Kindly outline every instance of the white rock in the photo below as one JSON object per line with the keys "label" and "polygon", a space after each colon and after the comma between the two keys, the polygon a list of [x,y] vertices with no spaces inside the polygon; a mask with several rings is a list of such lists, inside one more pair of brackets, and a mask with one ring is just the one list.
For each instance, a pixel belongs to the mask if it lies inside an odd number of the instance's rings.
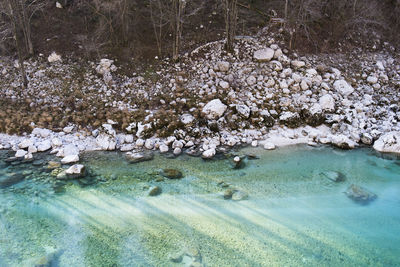
{"label": "white rock", "polygon": [[254,56],[253,56],[256,61],[261,62],[266,62],[271,60],[274,56],[275,51],[273,49],[269,48],[265,48],[265,49],[258,50],[254,52]]}
{"label": "white rock", "polygon": [[77,147],[73,144],[69,144],[65,146],[62,150],[62,155],[63,157],[71,155],[75,155],[79,154],[79,150],[78,147]]}
{"label": "white rock", "polygon": [[145,140],[144,140],[140,138],[136,140],[136,146],[139,147],[143,147],[145,143]]}
{"label": "white rock", "polygon": [[207,150],[206,150],[202,153],[202,157],[206,159],[209,159],[215,156],[216,152],[215,148],[211,148]]}
{"label": "white rock", "polygon": [[249,107],[245,105],[236,105],[235,107],[237,111],[242,117],[247,119],[247,118],[251,117],[250,116],[251,111]]}
{"label": "white rock", "polygon": [[15,156],[16,158],[20,158],[25,156],[27,153],[27,151],[20,149],[16,151]]}
{"label": "white rock", "polygon": [[134,139],[134,136],[130,134],[126,135],[125,134],[124,142],[128,144],[133,143]]}
{"label": "white rock", "polygon": [[253,76],[252,75],[250,76],[246,79],[246,81],[249,86],[254,85],[257,81],[257,79]]}
{"label": "white rock", "polygon": [[181,122],[186,125],[191,124],[194,120],[195,119],[194,116],[190,115],[192,114],[184,113],[186,114],[182,114],[180,118]]}
{"label": "white rock", "polygon": [[354,92],[354,88],[350,85],[344,80],[338,80],[334,82],[333,86],[335,90],[344,96],[347,96]]}
{"label": "white rock", "polygon": [[81,164],[74,164],[65,171],[65,174],[70,178],[81,178],[81,177],[85,176],[86,173],[85,166]]}
{"label": "white rock", "polygon": [[23,141],[19,143],[18,147],[22,149],[25,149],[34,144],[32,140],[30,139],[24,139]]}
{"label": "white rock", "polygon": [[24,157],[24,159],[32,159],[33,157],[34,156],[30,153],[27,153]]}
{"label": "white rock", "polygon": [[155,143],[154,139],[148,139],[145,141],[145,145],[144,145],[146,149],[151,150],[154,148]]}
{"label": "white rock", "polygon": [[367,78],[367,82],[371,84],[376,84],[378,82],[378,78],[374,76],[370,76]]}
{"label": "white rock", "polygon": [[67,155],[69,156],[65,156],[61,161],[61,163],[66,164],[72,163],[79,162],[79,155]]}
{"label": "white rock", "polygon": [[377,140],[375,142],[373,146],[374,149],[380,152],[400,154],[400,132],[390,132],[383,135]]}
{"label": "white rock", "polygon": [[183,148],[184,144],[180,141],[177,140],[173,142],[172,147],[172,148],[176,149],[174,148]]}
{"label": "white rock", "polygon": [[292,61],[291,62],[292,67],[297,69],[300,68],[304,67],[305,66],[305,62],[304,61],[294,60]]}
{"label": "white rock", "polygon": [[51,133],[52,132],[48,129],[36,128],[34,128],[32,132],[33,135],[36,136],[44,138],[47,138]]}
{"label": "white rock", "polygon": [[71,133],[73,131],[74,127],[75,126],[68,126],[63,128],[63,132],[67,133]]}
{"label": "white rock", "polygon": [[319,103],[322,109],[322,110],[327,111],[334,111],[335,109],[335,102],[333,96],[329,94],[326,94],[319,99]]}
{"label": "white rock", "polygon": [[219,61],[218,63],[217,61],[217,66],[219,70],[219,71],[223,72],[227,72],[228,71],[230,67],[230,63],[225,61]]}
{"label": "white rock", "polygon": [[357,144],[352,140],[346,136],[342,134],[338,135],[335,135],[331,137],[331,143],[338,147],[348,149],[354,149]]}
{"label": "white rock", "polygon": [[28,148],[28,153],[32,153],[30,154],[38,152],[38,150],[36,146],[34,145],[30,146]]}
{"label": "white rock", "polygon": [[194,146],[194,142],[192,141],[188,141],[185,145],[185,147],[190,147]]}
{"label": "white rock", "polygon": [[177,147],[173,150],[173,154],[176,155],[182,154],[180,153],[182,152],[181,148]]}
{"label": "white rock", "polygon": [[131,143],[129,144],[125,144],[120,147],[120,151],[125,152],[133,150],[135,145]]}
{"label": "white rock", "polygon": [[51,141],[49,140],[45,140],[38,144],[37,149],[39,152],[43,152],[48,150],[51,149],[52,145],[51,147]]}
{"label": "white rock", "polygon": [[104,133],[100,133],[96,138],[96,144],[103,150],[115,150],[117,141],[115,137]]}
{"label": "white rock", "polygon": [[53,147],[57,147],[62,146],[62,141],[58,138],[53,138],[51,141]]}
{"label": "white rock", "polygon": [[219,99],[215,99],[213,100],[212,100],[203,107],[202,111],[206,116],[206,118],[211,120],[213,119],[217,119],[221,117],[223,115],[227,108],[227,106],[222,103]]}
{"label": "white rock", "polygon": [[165,153],[169,151],[169,147],[165,144],[161,144],[159,148],[159,149],[161,153]]}
{"label": "white rock", "polygon": [[54,52],[48,56],[48,62],[52,63],[61,61],[62,60],[60,55],[59,55],[55,52]]}
{"label": "white rock", "polygon": [[56,8],[62,9],[63,7],[57,0],[56,4]]}
{"label": "white rock", "polygon": [[363,133],[361,136],[361,141],[363,144],[370,145],[372,144],[374,140],[372,136],[368,133]]}
{"label": "white rock", "polygon": [[263,149],[270,150],[274,150],[276,148],[275,144],[274,144],[270,142],[265,142],[263,147],[265,148]]}
{"label": "white rock", "polygon": [[229,84],[228,82],[222,80],[222,81],[219,82],[219,86],[223,89],[228,89],[230,85]]}
{"label": "white rock", "polygon": [[258,142],[259,141],[256,140],[252,141],[251,146],[253,147],[257,147],[258,146]]}

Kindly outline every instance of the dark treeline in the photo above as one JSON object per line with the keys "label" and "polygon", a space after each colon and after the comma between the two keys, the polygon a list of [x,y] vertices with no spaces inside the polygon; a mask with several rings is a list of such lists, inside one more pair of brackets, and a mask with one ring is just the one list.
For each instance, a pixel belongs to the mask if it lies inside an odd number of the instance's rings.
{"label": "dark treeline", "polygon": [[400,0],[61,0],[57,2],[53,0],[0,0],[0,53],[4,55],[16,55],[19,48],[22,59],[38,53],[48,53],[52,51],[80,56],[95,57],[106,54],[125,59],[142,59],[157,56],[169,56],[177,60],[180,53],[197,45],[226,36],[228,50],[232,49],[232,35],[249,35],[266,25],[279,30],[290,48],[307,50],[315,52],[328,51],[337,47],[338,42],[350,42],[354,39],[368,41],[373,36],[395,44],[399,41],[400,21]]}

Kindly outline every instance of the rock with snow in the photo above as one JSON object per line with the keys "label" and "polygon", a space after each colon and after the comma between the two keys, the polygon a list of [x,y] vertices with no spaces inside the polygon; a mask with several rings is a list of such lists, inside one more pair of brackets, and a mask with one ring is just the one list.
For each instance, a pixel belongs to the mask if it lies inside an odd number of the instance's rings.
{"label": "rock with snow", "polygon": [[203,107],[202,112],[205,114],[206,118],[211,120],[220,118],[223,115],[227,108],[227,106],[221,102],[222,101],[218,99],[214,99],[209,102]]}
{"label": "rock with snow", "polygon": [[61,161],[61,163],[66,164],[74,163],[79,162],[79,155],[67,155],[69,156],[65,156]]}
{"label": "rock with snow", "polygon": [[58,147],[62,146],[62,141],[58,138],[53,138],[51,141],[52,147]]}
{"label": "rock with snow", "polygon": [[363,133],[361,136],[361,141],[363,144],[370,145],[373,143],[374,139],[369,133]]}
{"label": "rock with snow", "polygon": [[335,103],[334,99],[331,94],[324,94],[319,100],[319,104],[324,112],[325,111],[331,112],[335,110]]}
{"label": "rock with snow", "polygon": [[125,152],[130,151],[134,149],[135,145],[131,143],[132,144],[125,144],[120,147],[120,151]]}
{"label": "rock with snow", "polygon": [[298,113],[289,112],[288,110],[288,112],[284,112],[280,115],[279,119],[281,123],[291,128],[295,128],[299,126],[301,123],[300,117]]}
{"label": "rock with snow", "polygon": [[180,155],[182,153],[182,149],[178,147],[177,147],[173,150],[173,154],[176,155]]}
{"label": "rock with snow", "polygon": [[144,145],[146,149],[151,150],[154,148],[155,143],[154,139],[148,139],[146,140]]}
{"label": "rock with snow", "polygon": [[387,153],[393,153],[400,154],[400,132],[390,132],[383,135],[377,140],[375,142],[373,146],[373,148],[377,151]]}
{"label": "rock with snow", "polygon": [[261,62],[267,62],[271,60],[274,56],[275,51],[273,49],[269,48],[264,48],[266,49],[263,49],[255,51],[253,56],[256,61]]}
{"label": "rock with snow", "polygon": [[101,75],[112,72],[116,70],[116,66],[112,64],[114,63],[114,61],[109,59],[101,59],[99,64],[96,68],[96,72]]}
{"label": "rock with snow", "polygon": [[354,88],[350,85],[344,80],[336,80],[333,85],[334,89],[342,95],[345,96],[347,96],[353,93],[354,92]]}
{"label": "rock with snow", "polygon": [[39,128],[34,128],[32,132],[32,135],[44,138],[50,137],[48,136],[51,134],[51,130],[47,129]]}
{"label": "rock with snow", "polygon": [[222,80],[222,81],[219,82],[219,86],[223,89],[228,89],[230,85],[229,84],[228,82]]}

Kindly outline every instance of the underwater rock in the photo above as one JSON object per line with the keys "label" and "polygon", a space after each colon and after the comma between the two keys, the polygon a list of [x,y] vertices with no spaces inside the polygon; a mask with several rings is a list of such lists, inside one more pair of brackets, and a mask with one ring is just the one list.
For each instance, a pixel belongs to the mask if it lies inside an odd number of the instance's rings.
{"label": "underwater rock", "polygon": [[161,194],[162,190],[159,186],[153,186],[152,188],[151,186],[148,192],[148,195],[151,196],[156,196],[160,194]]}
{"label": "underwater rock", "polygon": [[345,179],[345,175],[343,173],[336,171],[326,171],[321,174],[330,180],[334,182],[343,182]]}
{"label": "underwater rock", "polygon": [[217,184],[219,187],[226,188],[230,186],[231,185],[223,181],[219,181]]}
{"label": "underwater rock", "polygon": [[248,199],[248,193],[242,190],[235,188],[230,188],[225,190],[223,196],[225,200],[231,199],[235,201],[239,201],[243,200]]}
{"label": "underwater rock", "polygon": [[164,169],[160,172],[160,176],[161,175],[167,178],[172,179],[178,179],[183,178],[183,175],[181,171],[174,169]]}
{"label": "underwater rock", "polygon": [[46,255],[43,256],[33,261],[33,267],[49,267],[54,266],[58,256],[59,256],[60,251],[54,249],[46,248]]}
{"label": "underwater rock", "polygon": [[19,161],[20,159],[16,157],[10,157],[6,159],[5,158],[4,162],[9,164],[13,162]]}
{"label": "underwater rock", "polygon": [[61,163],[54,161],[49,161],[46,168],[50,170],[53,170],[61,167]]}
{"label": "underwater rock", "polygon": [[235,190],[233,194],[232,195],[231,199],[235,201],[239,201],[248,199],[248,193],[241,190]]}
{"label": "underwater rock", "polygon": [[126,155],[126,160],[130,163],[135,163],[152,160],[154,158],[154,154],[152,152],[148,151],[144,152],[141,152],[129,153],[129,151]]}
{"label": "underwater rock", "polygon": [[42,166],[44,164],[44,160],[36,160],[32,162],[32,165],[36,167]]}
{"label": "underwater rock", "polygon": [[0,188],[6,188],[16,184],[24,180],[25,178],[25,176],[21,173],[14,173],[8,176],[0,177]]}
{"label": "underwater rock", "polygon": [[249,153],[250,154],[246,154],[246,157],[250,160],[257,160],[261,158],[255,154]]}
{"label": "underwater rock", "polygon": [[345,194],[351,199],[361,204],[367,204],[377,198],[377,195],[368,191],[364,188],[360,186],[353,184],[349,186],[350,187],[346,190]]}
{"label": "underwater rock", "polygon": [[235,156],[233,160],[233,168],[236,169],[240,169],[244,167],[245,165],[243,158],[244,157]]}
{"label": "underwater rock", "polygon": [[80,164],[76,164],[72,166],[65,171],[67,177],[71,179],[75,179],[82,178],[86,175],[86,169],[84,165]]}

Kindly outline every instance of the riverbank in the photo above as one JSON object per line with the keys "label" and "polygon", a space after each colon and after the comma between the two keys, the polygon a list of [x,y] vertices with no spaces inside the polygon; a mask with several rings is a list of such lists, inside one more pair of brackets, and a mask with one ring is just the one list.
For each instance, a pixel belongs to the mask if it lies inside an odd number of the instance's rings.
{"label": "riverbank", "polygon": [[360,144],[371,145],[378,151],[400,153],[400,114],[399,105],[400,67],[398,56],[389,45],[385,51],[368,52],[354,51],[332,55],[311,55],[299,56],[286,50],[273,36],[261,32],[256,36],[237,39],[234,54],[226,54],[223,49],[223,41],[214,42],[198,48],[182,57],[180,63],[172,63],[165,59],[141,74],[125,75],[114,60],[103,59],[99,62],[79,62],[53,54],[48,57],[44,55],[25,63],[30,82],[28,88],[23,89],[18,78],[18,66],[7,60],[1,63],[2,75],[0,93],[2,103],[0,107],[1,131],[7,133],[0,136],[0,148],[15,150],[19,156],[30,158],[36,151],[51,151],[61,156],[78,155],[80,151],[101,150],[118,150],[134,153],[144,148],[150,150],[171,151],[177,156],[187,149],[193,154],[201,154],[206,158],[212,158],[218,150],[241,145],[264,146],[267,150],[284,144],[303,143],[313,145],[317,143],[330,144],[346,149],[354,148]]}

